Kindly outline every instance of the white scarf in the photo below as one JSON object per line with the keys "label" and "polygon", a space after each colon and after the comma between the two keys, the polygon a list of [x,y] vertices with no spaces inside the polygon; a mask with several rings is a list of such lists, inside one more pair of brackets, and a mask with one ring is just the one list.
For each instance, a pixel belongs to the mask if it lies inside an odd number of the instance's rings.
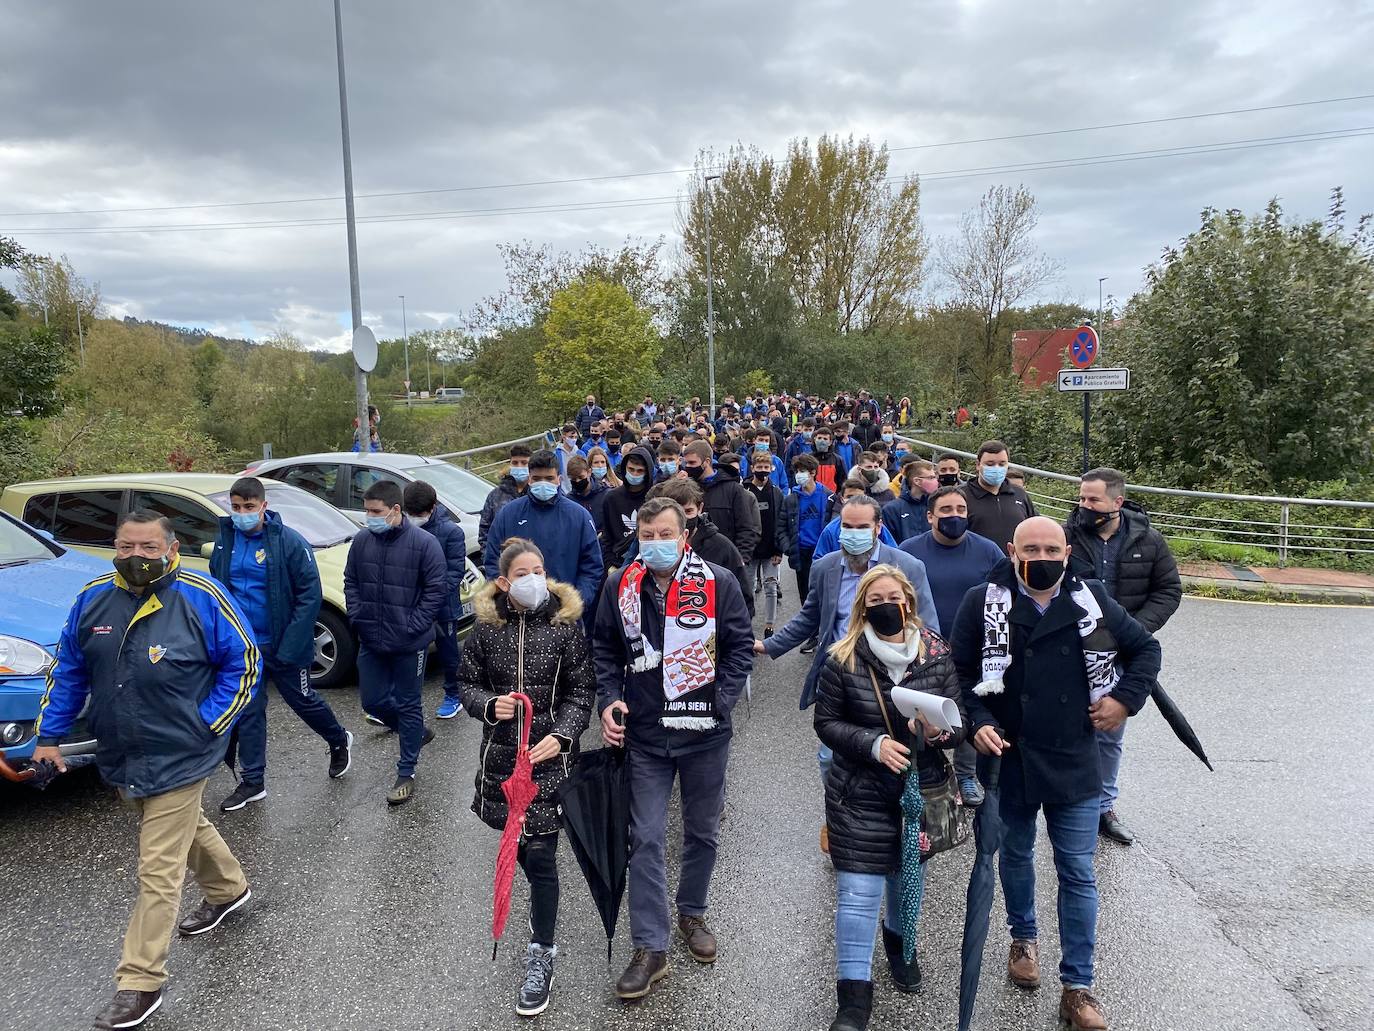
{"label": "white scarf", "polygon": [[875,657],[885,666],[894,685],[901,685],[906,671],[917,657],[920,647],[921,639],[918,631],[908,629],[903,644],[885,641],[876,634],[870,625],[864,625],[864,636]]}

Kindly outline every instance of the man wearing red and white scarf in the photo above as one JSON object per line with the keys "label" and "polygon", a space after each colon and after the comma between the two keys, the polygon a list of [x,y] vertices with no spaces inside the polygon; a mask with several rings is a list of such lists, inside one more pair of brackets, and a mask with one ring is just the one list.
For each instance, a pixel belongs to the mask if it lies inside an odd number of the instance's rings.
{"label": "man wearing red and white scarf", "polygon": [[700,559],[687,545],[686,515],[678,503],[656,497],[639,509],[637,527],[639,558],[607,578],[596,613],[593,644],[603,736],[607,744],[628,749],[631,793],[630,915],[634,956],[615,988],[624,1000],[643,999],[668,972],[667,953],[670,936],[666,860],[666,818],[675,778],[680,787],[683,829],[682,867],[676,896],[677,926],[696,961],[713,963],[718,943],[704,921],[724,798],[732,714],[753,665],[753,629],[738,581],[728,570]]}

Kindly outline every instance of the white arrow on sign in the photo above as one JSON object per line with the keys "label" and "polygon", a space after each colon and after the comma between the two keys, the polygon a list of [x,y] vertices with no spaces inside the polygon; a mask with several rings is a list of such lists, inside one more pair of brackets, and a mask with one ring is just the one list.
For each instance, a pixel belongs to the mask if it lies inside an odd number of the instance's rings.
{"label": "white arrow on sign", "polygon": [[1130,385],[1130,370],[1126,368],[1091,368],[1087,369],[1060,369],[1057,376],[1057,389],[1062,392],[1106,390],[1128,390]]}

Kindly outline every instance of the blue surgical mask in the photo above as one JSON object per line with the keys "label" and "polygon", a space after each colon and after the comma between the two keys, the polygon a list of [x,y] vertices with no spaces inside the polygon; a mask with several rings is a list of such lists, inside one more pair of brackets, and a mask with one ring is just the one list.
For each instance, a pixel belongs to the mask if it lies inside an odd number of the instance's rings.
{"label": "blue surgical mask", "polygon": [[632,486],[639,486],[644,482],[645,474],[641,473],[633,473],[627,472],[625,478],[627,483]]}
{"label": "blue surgical mask", "polygon": [[595,479],[600,480],[604,479],[607,474],[607,466],[603,465],[592,467],[592,474]]}
{"label": "blue surgical mask", "polygon": [[235,513],[231,514],[232,523],[237,530],[247,533],[256,531],[259,527],[262,516],[260,512],[254,513]]}
{"label": "blue surgical mask", "polygon": [[552,501],[558,492],[558,485],[544,481],[538,481],[530,484],[528,489],[531,496],[537,500],[543,502],[547,502]]}
{"label": "blue surgical mask", "polygon": [[813,431],[803,430],[802,435],[803,439],[807,441],[811,441],[813,437]]}
{"label": "blue surgical mask", "polygon": [[674,540],[639,541],[640,556],[647,567],[658,572],[665,572],[674,568],[679,560],[678,541]]}
{"label": "blue surgical mask", "polygon": [[980,475],[984,482],[992,486],[1000,486],[1005,480],[1007,469],[1005,466],[989,466],[980,468]]}
{"label": "blue surgical mask", "polygon": [[770,446],[768,442],[764,441],[755,442],[754,448],[755,452],[760,452],[765,453],[770,450]]}
{"label": "blue surgical mask", "polygon": [[839,533],[839,541],[843,550],[852,555],[864,555],[875,547],[875,538],[872,529],[854,529],[842,527]]}
{"label": "blue surgical mask", "polygon": [[386,516],[367,515],[365,518],[365,524],[367,529],[375,533],[381,533],[391,528]]}
{"label": "blue surgical mask", "polygon": [[900,464],[901,459],[905,457],[909,452],[906,450],[900,448],[895,450],[894,454],[896,463]]}
{"label": "blue surgical mask", "polygon": [[886,443],[891,444],[894,439],[894,435],[891,433],[885,433],[881,435],[882,440]]}
{"label": "blue surgical mask", "polygon": [[529,473],[528,467],[522,466],[511,466],[510,471],[512,478],[518,482],[523,482],[527,481]]}
{"label": "blue surgical mask", "polygon": [[661,461],[659,464],[659,469],[662,474],[666,476],[672,476],[678,471],[678,463],[675,461]]}

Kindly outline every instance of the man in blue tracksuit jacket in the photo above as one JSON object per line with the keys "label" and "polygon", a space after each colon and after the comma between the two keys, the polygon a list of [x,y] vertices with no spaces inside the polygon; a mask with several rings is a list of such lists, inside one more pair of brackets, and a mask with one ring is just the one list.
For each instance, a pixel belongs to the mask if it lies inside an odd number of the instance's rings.
{"label": "man in blue tracksuit jacket", "polygon": [[[270,678],[289,707],[324,740],[330,751],[329,777],[338,779],[351,765],[351,738],[328,704],[310,684],[310,668],[315,658],[314,635],[323,592],[312,549],[300,534],[284,525],[277,513],[268,510],[264,484],[255,477],[242,477],[230,487],[231,516],[221,518],[218,538],[210,560],[210,573],[226,587],[247,616],[263,656],[264,679]],[[268,691],[262,690],[240,718],[236,730],[240,784],[221,802],[221,811],[234,812],[266,797],[265,780]]]}
{"label": "man in blue tracksuit jacket", "polygon": [[[98,741],[96,761],[101,774],[140,815],[138,897],[126,934],[114,998],[97,1019],[95,1027],[134,1027],[160,1006],[173,926],[186,936],[207,932],[252,896],[242,868],[200,807],[207,778],[224,757],[231,728],[255,697],[261,671],[260,653],[245,615],[217,580],[180,566],[178,541],[168,520],[154,511],[134,510],[121,517],[115,531],[115,571],[95,579],[78,594],[64,626],[37,722],[33,762],[49,762],[66,771],[59,745],[87,704],[90,729]],[[205,896],[200,906],[176,925],[182,887],[188,866]]]}
{"label": "man in blue tracksuit jacket", "polygon": [[403,492],[403,507],[407,516],[437,540],[443,549],[447,572],[445,601],[438,614],[435,643],[444,677],[444,697],[435,714],[440,719],[453,719],[463,711],[458,679],[463,650],[457,634],[462,605],[459,597],[466,572],[466,544],[464,531],[439,502],[434,487],[421,479],[407,485]]}
{"label": "man in blue tracksuit jacket", "polygon": [[506,505],[497,515],[487,536],[484,553],[484,569],[489,580],[495,580],[499,574],[499,558],[505,542],[514,537],[529,539],[542,551],[547,577],[574,585],[582,598],[588,612],[593,612],[603,572],[602,554],[593,520],[583,507],[560,492],[561,479],[558,462],[552,451],[538,451],[530,458],[528,486],[525,496]]}
{"label": "man in blue tracksuit jacket", "polygon": [[345,566],[344,586],[348,616],[359,640],[358,668],[360,700],[365,713],[397,733],[399,752],[396,781],[387,797],[389,806],[408,802],[415,790],[415,771],[421,747],[434,737],[423,721],[422,692],[427,650],[435,635],[434,625],[447,597],[447,567],[440,542],[402,515],[402,487],[393,481],[377,481],[363,494],[366,531],[353,539]]}

